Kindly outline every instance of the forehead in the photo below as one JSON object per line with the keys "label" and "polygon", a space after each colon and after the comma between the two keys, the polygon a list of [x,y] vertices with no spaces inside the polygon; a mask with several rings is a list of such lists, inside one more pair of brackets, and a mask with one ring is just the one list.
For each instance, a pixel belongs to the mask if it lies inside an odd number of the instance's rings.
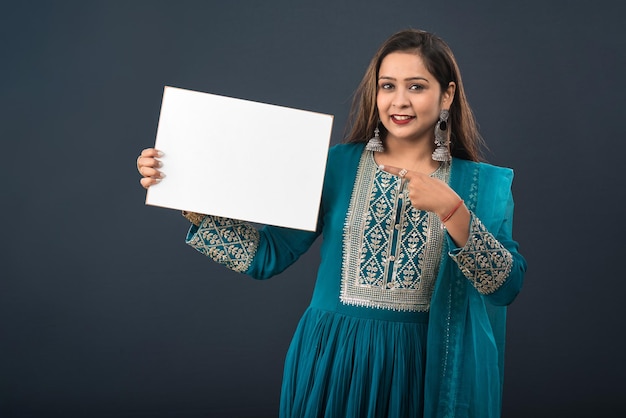
{"label": "forehead", "polygon": [[384,57],[379,68],[379,77],[389,77],[398,78],[395,76],[417,76],[433,78],[432,74],[428,70],[424,64],[422,56],[415,51],[401,51],[391,53]]}

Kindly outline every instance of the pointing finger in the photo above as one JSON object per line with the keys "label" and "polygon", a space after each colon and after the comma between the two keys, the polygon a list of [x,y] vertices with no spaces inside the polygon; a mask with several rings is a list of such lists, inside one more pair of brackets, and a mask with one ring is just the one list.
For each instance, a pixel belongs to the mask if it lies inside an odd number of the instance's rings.
{"label": "pointing finger", "polygon": [[401,178],[407,178],[409,181],[413,174],[413,173],[406,169],[387,165],[379,165],[379,169],[380,169],[389,173],[397,176]]}

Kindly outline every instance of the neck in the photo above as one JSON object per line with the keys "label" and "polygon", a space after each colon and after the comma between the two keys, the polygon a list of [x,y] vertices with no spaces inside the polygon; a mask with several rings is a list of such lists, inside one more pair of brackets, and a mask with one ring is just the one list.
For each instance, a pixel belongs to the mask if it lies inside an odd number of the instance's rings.
{"label": "neck", "polygon": [[385,151],[377,155],[376,160],[378,164],[383,164],[420,172],[427,174],[431,173],[439,167],[439,162],[432,160],[432,154],[434,150],[434,141],[427,141],[413,142],[400,140],[393,138],[387,138],[384,142]]}

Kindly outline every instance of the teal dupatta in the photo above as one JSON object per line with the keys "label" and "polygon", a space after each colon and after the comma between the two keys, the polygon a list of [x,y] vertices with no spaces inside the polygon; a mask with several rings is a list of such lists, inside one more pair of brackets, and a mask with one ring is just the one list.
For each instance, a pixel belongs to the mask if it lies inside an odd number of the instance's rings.
{"label": "teal dupatta", "polygon": [[513,200],[511,194],[512,170],[463,160],[454,159],[451,170],[450,185],[465,201],[468,207],[512,254],[515,265],[504,285],[491,295],[484,296],[477,292],[455,263],[446,253],[452,250],[453,243],[449,240],[445,246],[439,273],[431,305],[425,383],[425,401],[424,418],[461,417],[492,418],[500,417],[501,410],[505,336],[506,307],[515,297],[520,288],[526,266],[524,259],[517,252],[517,244],[512,239]]}

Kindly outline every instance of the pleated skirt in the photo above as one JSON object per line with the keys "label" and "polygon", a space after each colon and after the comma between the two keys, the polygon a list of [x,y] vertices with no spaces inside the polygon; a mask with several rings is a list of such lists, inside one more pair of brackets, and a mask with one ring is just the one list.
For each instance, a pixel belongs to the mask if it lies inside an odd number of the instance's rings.
{"label": "pleated skirt", "polygon": [[426,352],[427,322],[401,322],[354,317],[315,309],[310,307],[303,316],[297,328],[286,357],[281,395],[280,418],[306,418],[323,417],[327,418],[364,417],[378,418],[389,417],[423,417],[424,376]]}

